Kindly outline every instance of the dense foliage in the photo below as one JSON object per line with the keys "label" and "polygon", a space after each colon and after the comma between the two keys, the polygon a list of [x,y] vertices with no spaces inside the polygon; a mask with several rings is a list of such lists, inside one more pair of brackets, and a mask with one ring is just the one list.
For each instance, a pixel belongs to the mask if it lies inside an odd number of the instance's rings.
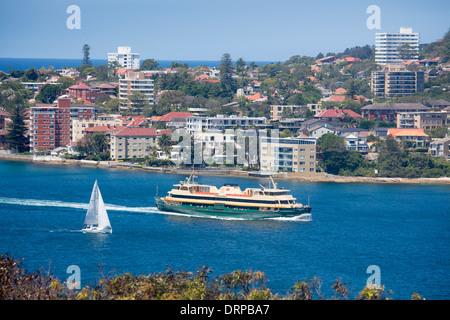
{"label": "dense foliage", "polygon": [[351,150],[346,150],[344,139],[328,132],[317,140],[319,165],[325,172],[336,175],[361,176],[397,177],[406,178],[427,178],[450,177],[450,163],[441,158],[436,158],[426,153],[415,150],[409,150],[406,143],[402,145],[389,135],[384,141],[380,139],[374,144],[378,151],[378,158],[374,161],[369,161],[359,152]]}
{"label": "dense foliage", "polygon": [[[310,280],[297,280],[285,296],[273,293],[266,285],[268,278],[263,272],[250,270],[244,271],[239,270],[218,276],[214,276],[211,270],[206,267],[202,267],[194,272],[168,270],[162,273],[155,273],[147,275],[134,275],[127,273],[114,276],[105,276],[93,287],[85,286],[80,289],[69,290],[66,285],[49,273],[41,271],[30,273],[26,272],[21,262],[7,255],[0,255],[0,300],[143,300],[301,300],[326,299],[321,292],[322,282],[319,278],[315,277]],[[354,298],[360,300],[378,300],[391,299],[392,291],[386,292],[382,285],[379,289],[366,287]],[[351,289],[339,279],[331,286],[335,294],[328,299],[351,299]],[[419,295],[413,292],[412,299],[424,299]]]}

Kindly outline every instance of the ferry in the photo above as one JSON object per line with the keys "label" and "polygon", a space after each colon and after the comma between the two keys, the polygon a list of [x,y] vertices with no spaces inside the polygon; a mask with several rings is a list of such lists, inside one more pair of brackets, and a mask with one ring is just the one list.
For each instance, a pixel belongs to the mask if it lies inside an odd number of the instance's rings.
{"label": "ferry", "polygon": [[194,176],[192,173],[186,180],[174,185],[174,188],[164,197],[155,197],[156,206],[161,211],[166,211],[195,216],[226,218],[249,219],[262,219],[282,217],[294,217],[311,213],[311,207],[297,202],[295,198],[285,189],[279,189],[271,176],[268,188],[266,188],[265,183],[258,188],[246,188],[243,192],[237,184],[225,184],[220,188],[210,185],[201,184],[194,181]]}

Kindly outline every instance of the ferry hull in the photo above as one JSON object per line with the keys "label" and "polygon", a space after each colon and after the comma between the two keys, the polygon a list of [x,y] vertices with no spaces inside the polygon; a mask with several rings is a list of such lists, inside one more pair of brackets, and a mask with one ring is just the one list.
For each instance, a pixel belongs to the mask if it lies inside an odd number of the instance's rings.
{"label": "ferry hull", "polygon": [[179,204],[181,205],[175,205],[166,203],[163,198],[155,198],[156,206],[160,211],[173,212],[192,216],[209,217],[231,218],[251,220],[285,217],[294,217],[310,213],[312,208],[307,206],[300,208],[284,208],[277,211],[267,211],[252,209],[236,209],[224,207],[220,209],[217,209],[213,207],[201,207]]}

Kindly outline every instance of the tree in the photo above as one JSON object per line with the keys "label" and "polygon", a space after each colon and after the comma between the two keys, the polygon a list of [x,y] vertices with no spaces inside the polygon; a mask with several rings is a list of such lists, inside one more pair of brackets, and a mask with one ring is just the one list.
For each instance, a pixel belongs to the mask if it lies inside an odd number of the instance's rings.
{"label": "tree", "polygon": [[400,45],[397,49],[398,55],[401,60],[408,61],[413,59],[417,55],[417,51],[413,48],[407,43]]}
{"label": "tree", "polygon": [[243,76],[245,75],[246,67],[246,63],[243,58],[239,58],[236,62],[236,73],[241,76]]}
{"label": "tree", "polygon": [[147,97],[145,94],[139,91],[134,91],[128,96],[128,100],[130,101],[133,111],[138,114],[142,114],[144,108],[148,106],[149,104]]}
{"label": "tree", "polygon": [[232,78],[234,70],[233,66],[233,62],[229,53],[225,53],[222,57],[221,62],[218,68],[220,71],[220,80],[224,91],[233,94],[236,90],[236,84],[234,79]]}
{"label": "tree", "polygon": [[8,125],[9,132],[6,136],[6,140],[11,150],[16,150],[19,152],[24,152],[29,150],[29,140],[26,135],[28,131],[27,125],[24,123],[25,118],[24,109],[25,109],[23,105],[16,105],[16,106],[12,115],[12,121]]}
{"label": "tree", "polygon": [[158,143],[161,148],[166,154],[170,154],[170,148],[172,144],[171,137],[170,135],[164,133],[159,137],[158,142]]}
{"label": "tree", "polygon": [[58,96],[64,93],[62,86],[53,84],[44,84],[40,90],[38,95],[36,96],[36,100],[45,103],[49,104],[54,102]]}
{"label": "tree", "polygon": [[36,69],[37,68],[31,68],[26,70],[24,76],[27,80],[32,81],[36,81],[38,79],[39,75]]}
{"label": "tree", "polygon": [[84,44],[82,50],[83,54],[82,65],[92,65],[92,63],[90,59],[90,49],[91,49],[89,45],[88,44]]}
{"label": "tree", "polygon": [[58,85],[59,84],[61,84],[62,88],[65,89],[66,89],[75,84],[75,80],[72,78],[65,76],[61,77],[57,80]]}
{"label": "tree", "polygon": [[156,60],[152,59],[145,59],[142,63],[140,69],[141,70],[158,70],[159,63]]}
{"label": "tree", "polygon": [[121,68],[121,67],[120,63],[116,60],[112,60],[108,62],[108,73],[109,77],[115,77],[116,75],[117,70]]}
{"label": "tree", "polygon": [[99,161],[105,161],[109,159],[108,144],[108,140],[104,132],[96,132],[94,133],[85,135],[84,139],[81,145],[80,151],[84,151],[91,159]]}
{"label": "tree", "polygon": [[345,150],[346,148],[344,139],[338,136],[333,133],[327,133],[323,135],[317,140],[317,144],[320,148],[320,152],[341,152]]}

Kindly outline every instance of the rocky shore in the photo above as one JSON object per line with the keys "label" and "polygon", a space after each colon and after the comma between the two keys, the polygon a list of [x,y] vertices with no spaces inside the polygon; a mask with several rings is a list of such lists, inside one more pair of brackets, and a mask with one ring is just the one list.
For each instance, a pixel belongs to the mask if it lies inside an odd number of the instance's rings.
{"label": "rocky shore", "polygon": [[[109,161],[73,160],[50,156],[20,155],[0,153],[0,160],[20,161],[44,163],[63,165],[73,165],[97,167],[112,169],[139,170],[160,173],[168,173],[186,175],[192,173],[192,169],[175,167],[147,167],[142,165],[123,162]],[[278,179],[289,179],[302,181],[323,182],[348,183],[407,183],[424,184],[428,183],[437,184],[450,184],[450,177],[432,178],[413,178],[369,177],[339,176],[328,174],[323,172],[309,173],[281,172],[283,173],[273,173],[272,176]],[[227,175],[253,177],[264,177],[270,175],[266,173],[246,171],[236,168],[221,168],[216,167],[212,168],[195,169],[195,174],[206,175],[215,175],[220,176]]]}

